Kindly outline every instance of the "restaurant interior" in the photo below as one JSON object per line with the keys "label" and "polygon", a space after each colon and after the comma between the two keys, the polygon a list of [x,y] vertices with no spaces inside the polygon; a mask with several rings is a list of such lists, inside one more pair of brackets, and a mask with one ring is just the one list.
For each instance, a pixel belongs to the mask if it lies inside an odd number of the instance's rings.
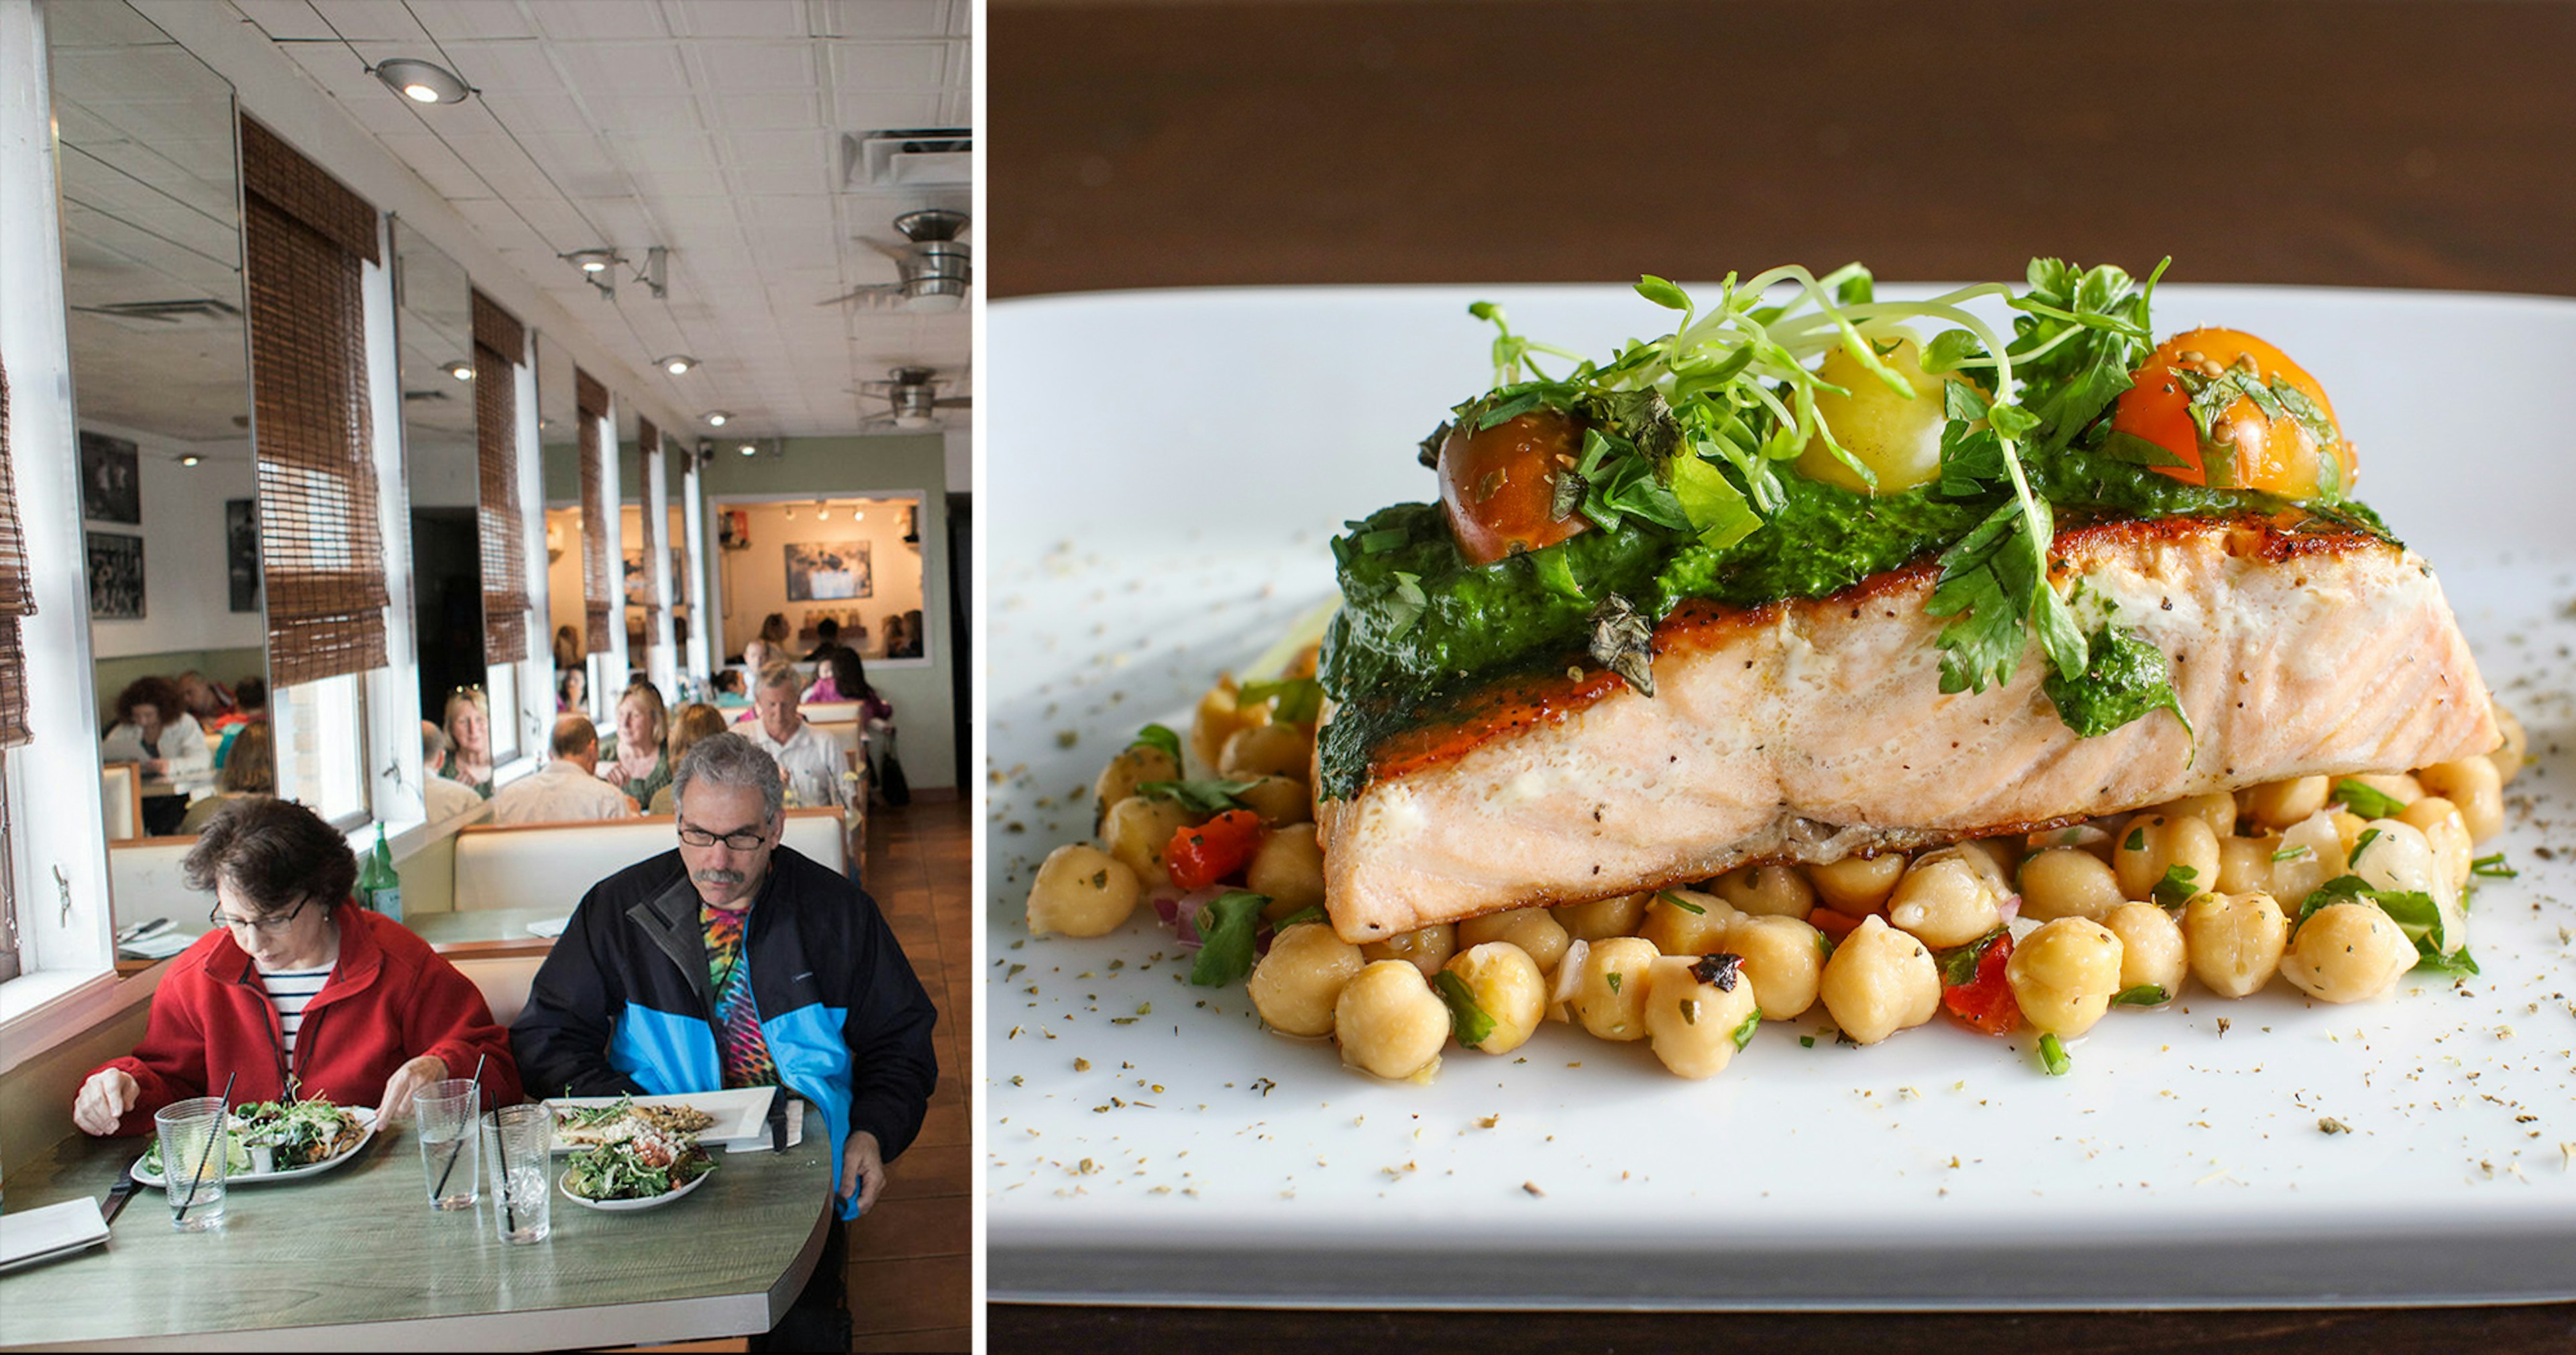
{"label": "restaurant interior", "polygon": [[[968,1337],[968,715],[971,708],[973,85],[967,0],[0,0],[0,857],[0,1155],[11,1218],[121,1173],[143,1139],[91,1144],[71,1115],[86,1074],[138,1044],[171,961],[210,927],[210,897],[185,881],[192,826],[228,798],[266,793],[302,804],[348,839],[367,895],[469,979],[504,1027],[589,886],[671,846],[673,818],[496,824],[493,800],[433,796],[424,721],[450,734],[488,710],[488,796],[543,772],[560,716],[581,713],[612,736],[631,683],[749,719],[746,655],[800,663],[799,683],[826,676],[831,625],[889,711],[838,690],[802,707],[839,759],[841,801],[790,808],[782,841],[870,892],[937,1011],[938,1080],[922,1130],[847,1243],[854,1348],[965,1349]],[[0,1347],[204,1339],[237,1346],[742,1344],[770,1328],[820,1263],[828,1169],[817,1155],[731,1154],[696,1201],[642,1216],[555,1208],[552,1242],[520,1253],[455,1218],[361,1218],[377,1191],[420,1213],[404,1144],[352,1169],[238,1195],[218,1252],[136,1208],[103,1247],[0,1277]],[[210,758],[258,726],[267,762],[219,772],[162,740],[140,761],[118,741],[154,678],[174,682],[192,718],[161,710],[160,735],[203,735]],[[243,1282],[253,1268],[331,1256],[372,1278],[318,1287]],[[43,1304],[46,1287],[144,1300]]]}

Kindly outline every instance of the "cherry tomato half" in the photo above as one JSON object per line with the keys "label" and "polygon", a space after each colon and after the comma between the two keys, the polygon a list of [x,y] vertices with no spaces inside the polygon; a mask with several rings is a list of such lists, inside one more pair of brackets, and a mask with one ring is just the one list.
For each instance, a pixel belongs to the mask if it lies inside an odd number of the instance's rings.
{"label": "cherry tomato half", "polygon": [[1244,869],[1258,850],[1262,829],[1258,814],[1248,810],[1230,810],[1201,825],[1177,828],[1165,851],[1165,864],[1175,886],[1184,891],[1193,891],[1214,885]]}
{"label": "cherry tomato half", "polygon": [[1942,997],[1943,1006],[1962,1022],[1980,1033],[1999,1036],[2011,1034],[2021,1023],[2020,1011],[2004,972],[2014,945],[2010,932],[2001,935],[1979,956],[1974,978],[1969,983],[1945,989]]}
{"label": "cherry tomato half", "polygon": [[2266,385],[2277,380],[2304,395],[2336,430],[2336,440],[2329,450],[2296,417],[2271,418],[2251,397],[2240,395],[2213,421],[2213,441],[2233,451],[2233,487],[2264,490],[2299,499],[2310,498],[2329,485],[2348,493],[2358,463],[2320,384],[2277,349],[2252,335],[2225,329],[2199,329],[2175,335],[2157,347],[2117,402],[2112,428],[2153,442],[2188,464],[2157,469],[2190,485],[2209,483],[2198,433],[2190,413],[2191,392],[2181,372],[2204,378],[2247,369]]}
{"label": "cherry tomato half", "polygon": [[1474,565],[1490,564],[1518,551],[1534,551],[1564,540],[1593,525],[1578,512],[1556,519],[1552,513],[1559,473],[1579,464],[1582,442],[1581,426],[1562,412],[1541,408],[1478,431],[1463,419],[1442,443],[1437,462],[1442,502],[1461,553]]}

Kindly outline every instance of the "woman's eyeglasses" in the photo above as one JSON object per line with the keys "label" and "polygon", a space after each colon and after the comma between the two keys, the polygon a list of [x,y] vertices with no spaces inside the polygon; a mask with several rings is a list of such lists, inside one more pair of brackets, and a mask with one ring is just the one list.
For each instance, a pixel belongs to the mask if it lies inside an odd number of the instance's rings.
{"label": "woman's eyeglasses", "polygon": [[294,908],[280,916],[254,919],[237,918],[224,914],[220,903],[210,910],[208,918],[210,925],[223,927],[238,933],[245,930],[268,935],[281,934],[312,900],[308,895],[298,901]]}

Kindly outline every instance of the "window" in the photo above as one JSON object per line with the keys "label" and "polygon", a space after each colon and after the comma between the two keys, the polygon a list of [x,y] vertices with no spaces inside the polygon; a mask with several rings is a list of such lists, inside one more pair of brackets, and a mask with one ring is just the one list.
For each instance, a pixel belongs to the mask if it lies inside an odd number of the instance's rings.
{"label": "window", "polygon": [[495,767],[508,764],[519,756],[521,715],[517,695],[518,673],[516,664],[492,664],[487,670],[487,696],[490,707],[490,756]]}
{"label": "window", "polygon": [[284,688],[272,696],[271,713],[277,745],[279,796],[303,802],[331,824],[346,829],[365,823],[370,813],[362,758],[351,757],[348,750],[365,747],[365,707],[359,675],[341,675]]}
{"label": "window", "polygon": [[16,977],[20,971],[17,917],[17,901],[20,896],[16,880],[16,855],[10,814],[11,792],[11,770],[6,750],[0,748],[0,982]]}

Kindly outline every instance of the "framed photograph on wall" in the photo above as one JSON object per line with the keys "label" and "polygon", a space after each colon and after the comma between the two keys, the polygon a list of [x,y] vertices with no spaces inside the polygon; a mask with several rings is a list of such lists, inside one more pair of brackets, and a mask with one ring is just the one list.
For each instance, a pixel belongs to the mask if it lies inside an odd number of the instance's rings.
{"label": "framed photograph on wall", "polygon": [[262,579],[258,548],[256,501],[252,499],[232,499],[225,502],[226,555],[229,587],[229,611],[236,613],[260,612]]}
{"label": "framed photograph on wall", "polygon": [[793,602],[836,600],[873,597],[870,545],[864,542],[846,541],[810,544],[791,544],[784,546],[787,600]]}
{"label": "framed photograph on wall", "polygon": [[86,431],[77,434],[83,490],[83,515],[88,520],[135,525],[141,524],[138,447],[135,442]]}
{"label": "framed photograph on wall", "polygon": [[137,619],[145,616],[144,537],[114,533],[91,532],[86,533],[90,614],[93,619]]}

